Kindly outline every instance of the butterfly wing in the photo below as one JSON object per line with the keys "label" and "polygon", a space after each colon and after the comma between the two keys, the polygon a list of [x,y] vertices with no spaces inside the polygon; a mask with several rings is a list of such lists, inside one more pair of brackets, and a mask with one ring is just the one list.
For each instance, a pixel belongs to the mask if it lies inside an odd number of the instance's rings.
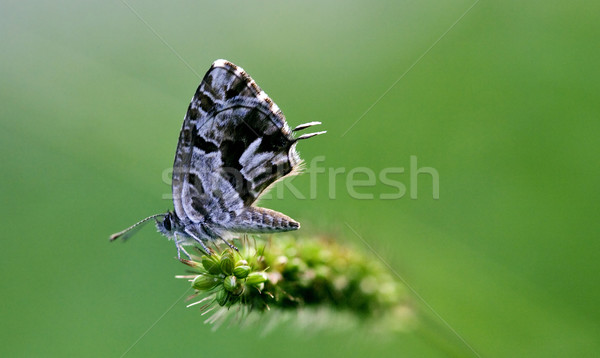
{"label": "butterfly wing", "polygon": [[176,214],[181,218],[187,218],[193,222],[211,224],[230,231],[262,232],[291,230],[299,227],[298,223],[286,216],[271,210],[251,206],[266,188],[277,180],[291,173],[301,161],[295,149],[296,140],[277,105],[270,99],[242,69],[225,60],[216,60],[203,79],[190,104],[181,131],[174,164],[172,189]]}

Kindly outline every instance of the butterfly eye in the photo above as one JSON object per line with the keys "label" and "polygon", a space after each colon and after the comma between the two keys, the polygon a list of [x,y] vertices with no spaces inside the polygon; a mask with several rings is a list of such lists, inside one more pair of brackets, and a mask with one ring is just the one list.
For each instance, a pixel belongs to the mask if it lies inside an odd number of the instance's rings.
{"label": "butterfly eye", "polygon": [[170,216],[168,215],[166,215],[164,220],[163,223],[164,228],[168,231],[171,231],[172,228]]}

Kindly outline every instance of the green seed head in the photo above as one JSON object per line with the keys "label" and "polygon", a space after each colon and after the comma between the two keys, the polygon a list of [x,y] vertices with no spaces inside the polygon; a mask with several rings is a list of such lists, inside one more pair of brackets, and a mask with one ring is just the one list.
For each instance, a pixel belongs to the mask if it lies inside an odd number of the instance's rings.
{"label": "green seed head", "polygon": [[255,311],[266,314],[272,309],[315,308],[334,308],[334,312],[353,312],[357,318],[373,320],[379,326],[388,326],[390,321],[394,327],[404,328],[411,324],[413,311],[405,287],[394,278],[386,267],[373,258],[351,248],[340,245],[331,240],[320,239],[296,240],[290,237],[282,237],[277,240],[269,241],[258,238],[256,244],[245,247],[238,252],[222,245],[220,254],[213,252],[200,258],[180,261],[192,268],[193,274],[179,277],[192,280],[192,286],[196,291],[194,295],[200,299],[197,303],[205,303],[201,308],[206,312],[220,306],[227,309],[217,309],[214,320],[230,312],[240,312],[229,308],[244,308],[243,312]]}
{"label": "green seed head", "polygon": [[254,286],[258,285],[267,281],[267,274],[263,272],[252,272],[247,276],[246,280],[246,284],[253,286]]}
{"label": "green seed head", "polygon": [[234,268],[233,273],[236,277],[241,279],[246,278],[251,271],[251,267],[246,265],[241,265],[243,266],[238,266]]}
{"label": "green seed head", "polygon": [[217,302],[220,306],[224,306],[227,302],[228,298],[228,292],[225,290],[219,290],[216,295],[216,298],[215,298]]}
{"label": "green seed head", "polygon": [[203,266],[210,274],[215,275],[220,273],[219,263],[219,259],[216,254],[212,254],[214,255],[207,256],[203,256],[201,261]]}
{"label": "green seed head", "polygon": [[222,273],[226,275],[230,275],[233,273],[234,265],[234,260],[233,255],[230,250],[226,250],[223,254],[220,261],[220,269]]}
{"label": "green seed head", "polygon": [[204,275],[198,275],[193,281],[192,285],[195,289],[203,291],[209,290],[215,287],[219,283],[218,279],[212,276]]}
{"label": "green seed head", "polygon": [[235,276],[228,276],[224,279],[223,283],[225,290],[229,291],[231,294],[236,296],[240,295],[243,291],[243,287],[240,282],[239,282]]}
{"label": "green seed head", "polygon": [[246,266],[250,265],[247,263],[249,262],[244,259],[237,261],[235,265],[236,267],[241,266]]}

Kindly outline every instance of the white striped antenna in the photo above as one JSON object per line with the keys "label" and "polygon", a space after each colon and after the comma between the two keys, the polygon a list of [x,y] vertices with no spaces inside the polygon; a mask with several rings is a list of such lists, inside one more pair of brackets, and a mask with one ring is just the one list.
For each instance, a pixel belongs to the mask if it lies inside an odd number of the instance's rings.
{"label": "white striped antenna", "polygon": [[167,215],[168,214],[155,214],[144,219],[121,231],[117,233],[111,235],[109,239],[111,241],[113,241],[121,237],[124,241],[125,240],[137,232],[137,229],[141,228],[142,225],[150,220],[155,218],[158,217],[163,217]]}

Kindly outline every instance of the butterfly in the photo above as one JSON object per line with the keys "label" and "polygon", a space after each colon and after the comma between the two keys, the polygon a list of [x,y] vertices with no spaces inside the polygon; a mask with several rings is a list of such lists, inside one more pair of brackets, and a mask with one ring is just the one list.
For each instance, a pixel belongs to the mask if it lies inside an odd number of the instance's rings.
{"label": "butterfly", "polygon": [[226,60],[216,60],[205,75],[193,97],[184,118],[173,165],[172,188],[174,211],[150,216],[124,230],[110,236],[111,241],[128,238],[147,221],[155,220],[158,231],[174,241],[180,258],[181,252],[190,257],[184,246],[197,245],[207,254],[212,253],[207,244],[221,239],[232,248],[238,249],[227,240],[241,233],[269,233],[296,230],[301,226],[298,222],[279,212],[253,205],[273,183],[284,177],[296,174],[302,161],[296,149],[297,142],[326,132],[315,132],[294,137],[294,133],[321,123],[311,122],[300,125],[291,130],[279,108],[243,69]]}

